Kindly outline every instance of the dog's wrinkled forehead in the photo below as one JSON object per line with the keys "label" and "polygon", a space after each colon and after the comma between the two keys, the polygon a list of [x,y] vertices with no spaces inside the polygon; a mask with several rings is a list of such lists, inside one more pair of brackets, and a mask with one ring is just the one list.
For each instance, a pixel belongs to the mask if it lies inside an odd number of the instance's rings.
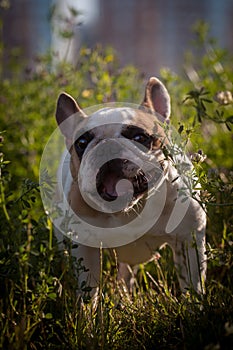
{"label": "dog's wrinkled forehead", "polygon": [[111,137],[118,137],[125,125],[133,125],[138,127],[144,130],[149,134],[155,133],[157,129],[157,118],[153,115],[144,112],[140,110],[135,109],[128,107],[119,107],[117,108],[104,108],[94,113],[87,118],[79,125],[77,125],[77,131],[81,129],[90,131],[92,130],[96,137],[106,138]]}

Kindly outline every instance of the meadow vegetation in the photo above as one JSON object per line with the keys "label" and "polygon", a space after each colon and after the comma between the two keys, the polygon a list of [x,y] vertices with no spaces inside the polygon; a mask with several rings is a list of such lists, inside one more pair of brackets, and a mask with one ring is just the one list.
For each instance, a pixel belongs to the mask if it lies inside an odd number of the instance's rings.
{"label": "meadow vegetation", "polygon": [[[78,285],[76,274],[82,273],[84,267],[81,260],[76,260],[71,256],[72,242],[66,242],[66,251],[59,250],[60,243],[54,238],[52,223],[44,212],[40,197],[38,175],[40,158],[47,140],[56,126],[54,115],[56,101],[59,93],[64,90],[76,97],[83,108],[104,102],[114,101],[138,103],[143,99],[143,87],[147,78],[132,66],[121,67],[113,50],[109,48],[82,48],[75,66],[63,61],[52,66],[52,54],[37,58],[33,70],[17,63],[17,51],[7,53],[2,44],[0,48],[1,61],[6,63],[1,67],[0,92],[0,265],[0,348],[13,350],[30,349],[201,349],[209,350],[233,348],[233,201],[232,195],[233,163],[232,151],[233,105],[233,81],[232,58],[227,51],[220,49],[208,35],[205,24],[200,24],[195,29],[195,54],[188,53],[184,59],[182,72],[178,75],[165,68],[161,68],[160,77],[170,92],[172,99],[172,120],[193,160],[202,188],[201,200],[208,213],[207,242],[206,253],[208,260],[208,270],[205,295],[197,295],[191,291],[184,296],[180,293],[174,269],[171,250],[167,247],[159,251],[160,259],[138,267],[132,296],[116,278],[116,265],[107,254],[101,252],[103,267],[100,290],[95,304],[89,297],[90,289],[87,284]],[[6,70],[11,72],[10,78],[3,74]],[[77,296],[82,289],[83,297]]]}

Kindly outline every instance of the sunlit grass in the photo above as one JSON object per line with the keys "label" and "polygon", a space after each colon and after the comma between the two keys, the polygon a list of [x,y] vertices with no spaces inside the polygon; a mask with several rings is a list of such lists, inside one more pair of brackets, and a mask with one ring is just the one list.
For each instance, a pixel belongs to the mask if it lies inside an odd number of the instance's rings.
{"label": "sunlit grass", "polygon": [[[113,100],[139,103],[141,99],[142,75],[133,67],[120,68],[113,51],[99,49],[82,49],[77,67],[72,67],[64,61],[51,73],[47,56],[38,61],[39,68],[22,78],[22,74],[0,81],[0,130],[5,131],[1,136],[0,181],[0,348],[5,349],[157,349],[233,349],[233,240],[232,187],[233,181],[232,164],[232,119],[233,111],[232,104],[220,104],[215,97],[218,91],[232,90],[232,60],[219,49],[214,48],[215,56],[206,53],[198,62],[194,58],[186,64],[186,71],[193,69],[198,72],[198,82],[174,74],[166,70],[161,70],[161,76],[172,97],[172,122],[195,156],[194,165],[202,187],[201,203],[206,207],[208,218],[206,255],[208,259],[208,268],[205,295],[196,295],[192,290],[183,295],[180,291],[173,263],[172,252],[169,246],[161,249],[154,260],[145,265],[140,265],[134,272],[134,283],[130,293],[122,282],[116,280],[117,271],[116,262],[106,253],[102,253],[102,267],[99,290],[94,298],[90,298],[90,287],[85,283],[79,286],[77,276],[85,269],[81,260],[77,261],[71,254],[72,242],[67,242],[64,251],[54,237],[52,225],[43,210],[39,194],[38,179],[39,161],[46,141],[55,127],[54,110],[58,94],[62,89],[78,98],[84,107]],[[219,61],[224,71],[216,72],[214,64]],[[200,155],[206,155],[204,162],[199,162]]]}

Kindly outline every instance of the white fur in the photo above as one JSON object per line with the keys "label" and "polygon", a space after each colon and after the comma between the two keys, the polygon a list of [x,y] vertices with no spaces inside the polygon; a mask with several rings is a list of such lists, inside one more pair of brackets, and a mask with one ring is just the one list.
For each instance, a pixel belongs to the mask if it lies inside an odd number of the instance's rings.
{"label": "white fur", "polygon": [[[164,181],[161,185],[166,192],[166,200],[164,208],[159,212],[161,201],[162,190],[157,189],[150,194],[151,204],[151,217],[156,216],[156,211],[160,213],[152,226],[143,236],[128,244],[116,248],[116,254],[119,264],[119,275],[129,282],[128,269],[122,264],[130,264],[131,266],[148,261],[153,258],[155,250],[165,243],[169,244],[172,249],[182,292],[191,287],[199,293],[203,292],[204,282],[206,273],[205,240],[206,214],[198,202],[190,196],[190,175],[192,171],[192,165],[187,157],[178,155],[175,159],[176,167],[171,160],[164,160]],[[170,114],[170,98],[166,89],[158,79],[152,77],[147,85],[143,106],[152,110],[153,113],[160,112],[162,120],[167,122]],[[100,252],[97,248],[81,245],[73,253],[79,258],[84,258],[84,264],[89,271],[80,276],[80,280],[88,280],[93,288],[99,285],[100,271]],[[114,120],[116,114],[113,109],[95,112],[97,125],[93,116],[83,120],[88,127],[98,126],[98,118],[106,118],[106,128],[102,128],[97,136],[96,145],[101,138],[119,137],[119,125],[115,130],[113,125],[107,126],[108,122]],[[63,189],[67,198],[71,190],[73,181],[70,171],[70,157],[67,155],[63,169],[59,171],[58,183],[63,183]],[[68,104],[69,108],[80,112],[79,107],[71,97],[63,94],[58,101],[57,117],[58,123],[68,117],[69,113],[63,116],[66,109],[63,105]],[[138,121],[146,127],[145,121],[140,113],[135,113],[135,109],[122,109],[124,122],[137,125]],[[120,224],[121,217],[110,214],[107,219],[110,224],[118,220]],[[158,150],[154,153],[157,157],[161,157],[162,152]],[[67,129],[62,131],[68,140]],[[129,149],[125,149],[125,158],[126,160]],[[184,165],[188,171],[180,170]],[[101,224],[101,214],[97,218]],[[83,178],[85,183],[85,174],[81,174]],[[89,147],[93,147],[96,143],[92,143]]]}

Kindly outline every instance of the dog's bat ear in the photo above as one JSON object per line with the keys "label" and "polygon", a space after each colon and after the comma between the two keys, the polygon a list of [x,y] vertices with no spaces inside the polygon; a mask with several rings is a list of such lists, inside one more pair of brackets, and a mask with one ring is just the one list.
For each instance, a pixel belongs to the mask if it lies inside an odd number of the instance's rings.
{"label": "dog's bat ear", "polygon": [[74,123],[77,125],[82,119],[86,117],[85,113],[82,110],[76,102],[69,94],[65,93],[61,93],[59,96],[57,103],[56,114],[56,120],[64,136],[70,138],[74,129]]}
{"label": "dog's bat ear", "polygon": [[170,110],[170,97],[167,90],[160,80],[154,77],[151,77],[148,82],[146,86],[145,92],[145,96],[141,106],[152,111],[152,112],[156,112],[163,116],[163,121],[169,122]]}

